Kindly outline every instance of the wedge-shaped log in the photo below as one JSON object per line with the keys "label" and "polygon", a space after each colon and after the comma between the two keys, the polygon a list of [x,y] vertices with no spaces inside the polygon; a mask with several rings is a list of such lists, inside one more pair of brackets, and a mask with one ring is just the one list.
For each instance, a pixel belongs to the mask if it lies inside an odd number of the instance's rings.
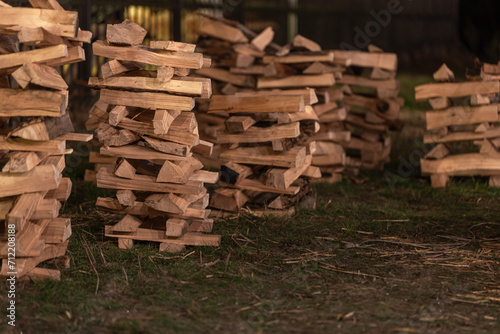
{"label": "wedge-shaped log", "polygon": [[304,99],[302,95],[282,96],[284,95],[258,96],[233,96],[217,95],[212,97],[209,108],[209,113],[223,113],[227,112],[232,113],[247,113],[292,112],[303,112],[305,108],[304,103]]}
{"label": "wedge-shaped log", "polygon": [[187,221],[183,219],[173,218],[169,218],[166,223],[166,227],[165,236],[168,237],[172,237],[176,238],[180,237],[186,233],[188,232],[189,225]]}
{"label": "wedge-shaped log", "polygon": [[142,225],[142,221],[135,217],[131,215],[127,215],[121,219],[118,223],[111,227],[112,231],[115,232],[130,233],[134,232]]}
{"label": "wedge-shaped log", "polygon": [[210,203],[211,207],[227,211],[238,212],[248,200],[248,198],[241,190],[237,189],[224,188],[220,188],[215,190]]}
{"label": "wedge-shaped log", "polygon": [[174,51],[161,51],[153,52],[144,47],[127,47],[113,46],[104,41],[97,41],[93,43],[93,53],[96,55],[118,60],[123,61],[130,61],[137,62],[159,66],[166,66],[182,68],[199,69],[203,66],[203,55],[200,53],[190,53]]}
{"label": "wedge-shaped log", "polygon": [[13,77],[20,86],[25,89],[29,83],[36,85],[57,90],[64,90],[69,88],[66,83],[57,70],[53,68],[46,65],[33,63],[26,63],[21,67],[11,74]]}
{"label": "wedge-shaped log", "polygon": [[184,214],[190,204],[182,198],[173,194],[154,194],[147,197],[144,203],[148,206],[158,211],[177,214]]}
{"label": "wedge-shaped log", "polygon": [[25,225],[31,218],[37,207],[43,198],[43,192],[38,193],[33,193],[23,194],[17,198],[10,212],[7,214],[6,219],[7,224],[14,224],[18,232],[24,229]]}
{"label": "wedge-shaped log", "polygon": [[132,21],[127,19],[122,22],[118,24],[108,24],[106,31],[106,38],[107,42],[122,45],[138,45],[142,43],[147,33],[147,32],[144,28]]}

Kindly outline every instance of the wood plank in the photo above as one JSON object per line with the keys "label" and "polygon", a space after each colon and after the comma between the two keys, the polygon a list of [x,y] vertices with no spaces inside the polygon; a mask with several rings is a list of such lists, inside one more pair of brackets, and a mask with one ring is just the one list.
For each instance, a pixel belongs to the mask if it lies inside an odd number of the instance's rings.
{"label": "wood plank", "polygon": [[500,137],[500,128],[493,128],[483,132],[456,132],[444,135],[436,134],[429,133],[424,135],[424,144],[439,143],[446,143],[462,141],[472,141],[477,140],[490,139]]}
{"label": "wood plank", "polygon": [[185,43],[172,41],[150,41],[150,48],[155,49],[167,50],[172,51],[178,51],[191,53],[195,52],[196,46],[196,44]]}
{"label": "wood plank", "polygon": [[238,29],[218,21],[213,20],[209,18],[205,17],[202,21],[200,25],[199,32],[202,35],[209,36],[224,40],[233,43],[244,43],[248,42],[248,38]]}
{"label": "wood plank", "polygon": [[38,166],[29,172],[20,174],[14,173],[0,173],[0,197],[4,197],[18,195],[35,192],[52,190],[57,188],[61,180],[61,173],[52,165],[44,165],[42,166]]}
{"label": "wood plank", "polygon": [[312,160],[312,156],[308,155],[305,162],[302,166],[297,167],[288,169],[274,168],[269,169],[266,173],[266,185],[276,188],[283,189],[283,190],[288,188],[311,166]]}
{"label": "wood plank", "polygon": [[209,235],[198,233],[185,233],[181,238],[167,238],[165,235],[165,231],[161,230],[146,229],[140,228],[134,232],[129,234],[115,234],[113,231],[111,226],[105,226],[105,237],[117,237],[125,239],[167,243],[183,245],[198,246],[219,246],[221,238],[219,235]]}
{"label": "wood plank", "polygon": [[251,113],[274,112],[303,112],[305,107],[304,104],[304,99],[302,95],[293,95],[289,96],[283,95],[256,96],[244,95],[236,96],[216,95],[211,97],[208,113]]}
{"label": "wood plank", "polygon": [[53,34],[66,37],[76,37],[78,26],[78,13],[73,11],[63,11],[47,9],[42,9],[19,7],[0,7],[0,17],[2,17],[2,21],[0,23],[0,28],[14,32],[18,32],[21,27],[36,28],[42,28]]}
{"label": "wood plank", "polygon": [[258,78],[257,87],[258,89],[275,88],[303,87],[329,87],[335,85],[335,79],[333,74],[329,73],[330,74],[312,75],[305,75],[291,76],[283,78]]}
{"label": "wood plank", "polygon": [[315,89],[311,88],[304,88],[306,89],[286,90],[276,90],[264,91],[262,90],[249,93],[247,92],[236,92],[235,96],[251,96],[262,95],[266,96],[273,95],[283,95],[287,96],[292,95],[302,95],[304,99],[304,105],[312,105],[318,103],[318,98],[316,94]]}
{"label": "wood plank", "polygon": [[260,147],[243,147],[232,150],[224,150],[220,155],[220,160],[230,162],[254,165],[260,165],[280,167],[296,167],[304,164],[306,157],[306,147],[295,147],[285,152],[276,152],[269,146],[262,146]]}
{"label": "wood plank", "polygon": [[282,125],[277,125],[269,127],[252,127],[242,133],[229,133],[224,130],[219,130],[217,134],[217,144],[244,143],[260,143],[283,139],[290,138],[297,138],[300,134],[300,123],[298,122]]}
{"label": "wood plank", "polygon": [[489,94],[495,94],[500,92],[500,81],[470,81],[472,82],[448,83],[436,83],[426,84],[415,87],[415,97],[417,101],[423,101],[432,98],[445,96],[443,97],[455,98],[478,94],[486,95]]}
{"label": "wood plank", "polygon": [[[115,147],[101,147],[100,152],[103,155],[119,157],[129,159],[159,160],[183,161],[187,159],[185,157],[164,153],[147,147],[136,145],[125,145],[127,146]],[[189,153],[187,156],[190,157]]]}
{"label": "wood plank", "polygon": [[150,176],[137,174],[134,179],[130,180],[117,177],[105,169],[101,169],[97,174],[97,186],[101,188],[112,189],[121,189],[137,191],[143,191],[163,193],[193,194],[195,195],[200,193],[203,188],[203,183],[189,181],[185,184],[162,183],[156,182],[156,178]]}
{"label": "wood plank", "polygon": [[171,95],[159,93],[143,92],[135,92],[101,89],[100,94],[100,101],[107,104],[129,106],[155,110],[158,109],[170,109],[186,111],[191,111],[194,107],[194,99],[190,97]]}
{"label": "wood plank", "polygon": [[451,155],[439,160],[433,160],[421,159],[421,165],[422,175],[442,174],[446,174],[450,176],[473,176],[480,175],[478,176],[500,175],[500,161],[499,157],[477,153],[469,153],[467,154]]}
{"label": "wood plank", "polygon": [[324,54],[299,55],[289,55],[280,57],[278,56],[265,56],[262,60],[264,64],[274,63],[293,64],[302,63],[325,62],[333,62],[334,58],[334,52],[328,52]]}
{"label": "wood plank", "polygon": [[334,50],[335,58],[344,59],[350,59],[350,65],[354,66],[365,67],[376,67],[384,69],[391,71],[396,71],[398,62],[397,55],[393,53],[371,53],[355,51]]}
{"label": "wood plank", "polygon": [[65,141],[56,140],[40,141],[34,141],[26,140],[19,138],[15,139],[13,138],[5,138],[0,136],[0,150],[15,151],[23,151],[44,152],[48,152],[54,154],[64,154],[66,150],[65,147]]}
{"label": "wood plank", "polygon": [[165,82],[160,81],[156,78],[120,76],[122,77],[110,77],[105,79],[94,77],[89,78],[88,84],[90,87],[101,88],[113,88],[134,89],[155,92],[167,92],[173,94],[179,94],[191,96],[202,96],[203,92],[203,82],[189,81],[177,79],[173,79]]}
{"label": "wood plank", "polygon": [[27,116],[44,117],[42,116],[53,117],[59,117],[65,114],[68,103],[68,96],[67,92],[56,92],[44,90],[29,90],[7,89],[0,89],[0,98],[3,102],[0,108],[0,117]]}
{"label": "wood plank", "polygon": [[174,51],[161,51],[153,52],[147,48],[134,46],[128,47],[113,46],[104,41],[97,41],[92,44],[94,56],[95,55],[101,56],[122,61],[130,61],[159,66],[167,66],[181,68],[199,69],[202,68],[203,62],[203,55],[200,53],[190,53]]}
{"label": "wood plank", "polygon": [[447,126],[458,125],[475,124],[485,122],[497,122],[499,118],[498,114],[499,110],[499,105],[490,105],[486,106],[473,107],[463,106],[452,107],[442,111],[426,111],[426,126],[427,130],[436,129]]}
{"label": "wood plank", "polygon": [[251,88],[255,87],[255,80],[252,76],[248,75],[233,74],[228,71],[224,69],[218,68],[203,68],[196,71],[196,74],[210,78],[216,80],[230,83],[236,86],[247,87]]}

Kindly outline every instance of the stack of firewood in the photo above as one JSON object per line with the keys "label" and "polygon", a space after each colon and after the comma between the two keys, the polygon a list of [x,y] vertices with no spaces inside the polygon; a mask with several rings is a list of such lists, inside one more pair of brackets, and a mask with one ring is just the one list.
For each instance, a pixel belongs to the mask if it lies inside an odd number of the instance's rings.
{"label": "stack of firewood", "polygon": [[344,123],[343,130],[350,132],[350,140],[340,142],[347,152],[346,165],[346,173],[356,175],[360,168],[373,169],[383,169],[385,164],[390,161],[391,143],[388,130],[400,128],[399,113],[400,109],[404,104],[404,100],[398,96],[399,92],[399,82],[395,79],[397,68],[397,54],[385,53],[377,47],[370,45],[369,52],[347,51],[334,50],[335,58],[339,62],[345,59],[345,65],[349,66],[338,83],[342,85],[343,96],[342,103],[349,110]]}
{"label": "stack of firewood", "polygon": [[[421,170],[423,175],[430,176],[433,187],[445,187],[451,176],[489,176],[490,186],[500,187],[500,130],[498,97],[500,92],[500,64],[480,64],[474,69],[467,71],[468,82],[455,82],[455,74],[444,64],[434,75],[434,79],[438,82],[418,86],[415,90],[417,101],[428,101],[433,109],[426,112],[426,127],[428,132],[424,137],[424,144],[436,144],[434,148],[426,154],[425,158],[421,160]],[[478,149],[472,149],[473,143]],[[466,149],[470,153],[463,153]]]}
{"label": "stack of firewood", "polygon": [[[215,95],[206,103],[200,102],[200,111],[197,115],[199,122],[204,125],[201,135],[204,139],[216,143],[215,153],[208,162],[214,167],[221,167],[221,188],[215,191],[210,206],[227,211],[238,211],[248,204],[254,213],[289,213],[293,211],[293,206],[311,194],[308,179],[321,177],[320,168],[311,166],[317,143],[310,138],[319,130],[319,120],[313,108],[319,99],[313,87],[325,88],[322,99],[330,93],[326,90],[335,83],[334,73],[340,74],[340,69],[329,65],[333,62],[333,52],[322,52],[317,44],[301,36],[295,38],[293,45],[280,47],[273,43],[274,32],[270,27],[257,34],[235,22],[206,16],[201,23],[199,46],[202,51],[212,56],[215,67],[200,69],[196,74],[212,78],[214,92],[225,95]],[[328,112],[336,108],[324,109]],[[264,208],[275,209],[270,212]]]}
{"label": "stack of firewood", "polygon": [[[93,54],[112,59],[102,66],[102,78],[90,78],[89,86],[100,90],[100,99],[91,112],[88,124],[97,124],[96,136],[103,146],[100,151],[101,155],[117,158],[115,167],[111,159],[99,171],[96,176],[98,187],[118,190],[115,198],[98,198],[97,207],[114,213],[125,215],[116,225],[105,227],[105,236],[117,238],[120,248],[131,248],[134,240],[159,242],[161,251],[177,252],[189,245],[199,246],[204,245],[217,246],[220,242],[220,236],[201,233],[212,231],[213,220],[207,218],[210,212],[207,208],[209,199],[204,183],[217,183],[218,174],[202,170],[203,164],[193,156],[193,152],[210,155],[212,148],[210,143],[200,142],[197,122],[192,111],[195,104],[195,97],[211,97],[210,79],[189,78],[190,69],[199,69],[210,64],[210,60],[195,52],[195,45],[169,41],[152,41],[148,47],[141,45],[146,34],[144,29],[131,21],[127,20],[120,24],[107,26],[107,41],[96,41],[93,45]],[[142,69],[146,64],[150,65],[157,70]]]}
{"label": "stack of firewood", "polygon": [[[90,42],[91,33],[77,28],[78,16],[76,12],[66,11],[55,1],[34,1],[30,1],[34,8],[14,8],[0,1],[0,94],[2,101],[0,108],[0,162],[2,166],[0,176],[0,217],[1,225],[0,254],[2,258],[1,276],[16,276],[22,279],[38,279],[45,278],[60,279],[60,270],[36,267],[41,263],[50,260],[59,267],[69,266],[69,259],[65,256],[71,233],[71,221],[67,218],[58,217],[62,202],[67,200],[71,192],[72,184],[69,178],[63,178],[62,173],[65,167],[65,155],[72,152],[66,149],[66,141],[89,141],[93,135],[75,134],[68,112],[68,86],[55,67],[85,60],[82,44]],[[23,49],[31,50],[19,52],[15,37]]]}

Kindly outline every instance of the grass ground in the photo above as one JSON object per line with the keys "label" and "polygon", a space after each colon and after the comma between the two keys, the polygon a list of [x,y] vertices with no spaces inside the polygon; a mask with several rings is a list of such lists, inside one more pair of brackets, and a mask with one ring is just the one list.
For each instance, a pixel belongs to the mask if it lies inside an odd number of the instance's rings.
{"label": "grass ground", "polygon": [[[404,113],[406,129],[394,138],[393,162],[387,169],[390,173],[373,172],[362,174],[367,182],[358,186],[347,179],[338,185],[319,184],[315,187],[318,197],[318,210],[300,210],[293,218],[260,218],[245,216],[218,221],[213,232],[222,235],[222,246],[217,248],[197,247],[176,255],[157,252],[157,244],[139,243],[131,250],[119,250],[115,241],[103,237],[103,226],[118,220],[116,216],[95,211],[94,198],[104,191],[77,182],[71,199],[63,209],[64,215],[72,218],[73,232],[68,253],[71,259],[71,268],[62,270],[62,281],[19,283],[17,301],[18,329],[25,333],[48,332],[141,333],[464,333],[498,333],[500,326],[500,245],[497,240],[486,241],[500,236],[500,208],[498,201],[500,190],[489,189],[484,179],[455,179],[444,191],[430,188],[428,180],[419,178],[418,165],[408,169],[406,177],[396,176],[403,163],[419,152],[422,122],[416,113]],[[7,304],[5,287],[0,292],[0,303]],[[2,332],[9,330],[2,319]]]}

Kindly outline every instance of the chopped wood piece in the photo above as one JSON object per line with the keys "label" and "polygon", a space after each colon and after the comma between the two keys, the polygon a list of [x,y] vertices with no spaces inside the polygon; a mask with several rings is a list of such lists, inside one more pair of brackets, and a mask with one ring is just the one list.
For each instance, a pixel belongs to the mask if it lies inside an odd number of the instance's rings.
{"label": "chopped wood piece", "polygon": [[483,122],[493,122],[498,121],[498,115],[499,107],[496,105],[488,105],[490,106],[470,107],[462,106],[449,108],[443,111],[430,111],[426,113],[427,130],[435,129],[447,126],[456,125],[473,124]]}
{"label": "chopped wood piece", "polygon": [[335,58],[336,60],[345,59],[349,59],[349,64],[346,64],[346,66],[352,66],[367,67],[372,68],[377,67],[391,71],[396,71],[398,62],[396,54],[392,53],[370,53],[355,51],[334,50]]}
{"label": "chopped wood piece", "polygon": [[482,95],[478,94],[475,94],[471,96],[471,105],[474,106],[487,105],[491,103],[490,98],[487,96]]}
{"label": "chopped wood piece", "polygon": [[150,41],[150,48],[155,49],[167,50],[172,51],[177,51],[186,52],[190,53],[195,52],[196,46],[196,44],[183,43],[179,42],[171,41]]}
{"label": "chopped wood piece", "polygon": [[314,75],[309,75],[291,76],[284,78],[280,79],[270,78],[259,78],[257,84],[257,89],[276,88],[303,87],[326,87],[335,85],[335,79],[333,74],[329,73],[328,74]]}
{"label": "chopped wood piece", "polygon": [[132,21],[126,18],[122,23],[118,24],[107,24],[106,37],[107,42],[116,44],[125,45],[138,45],[142,43],[147,33],[147,31],[139,25]]}
{"label": "chopped wood piece", "polygon": [[69,178],[64,177],[61,181],[59,185],[56,189],[48,191],[44,198],[49,199],[56,199],[60,201],[67,201],[71,193],[72,187],[72,183],[70,178]]}
{"label": "chopped wood piece", "polygon": [[230,83],[237,86],[254,88],[255,82],[254,78],[248,75],[244,75],[234,74],[226,70],[218,68],[203,68],[196,71],[196,74],[217,80]]}
{"label": "chopped wood piece", "polygon": [[453,72],[448,68],[446,64],[442,64],[440,68],[433,74],[434,80],[438,81],[439,82],[450,82],[455,81],[455,76]]}
{"label": "chopped wood piece", "polygon": [[301,47],[313,52],[319,52],[322,50],[319,44],[301,35],[296,35],[293,41],[293,46],[299,48],[297,47]]}
{"label": "chopped wood piece", "polygon": [[262,165],[280,167],[295,167],[303,165],[305,163],[306,155],[306,147],[295,147],[285,152],[273,152],[272,147],[264,146],[259,147],[243,147],[232,150],[226,150],[220,153],[220,159],[223,161],[228,161],[236,163],[255,165]]}
{"label": "chopped wood piece", "polygon": [[450,179],[449,175],[445,174],[435,174],[431,175],[431,186],[435,188],[445,188]]}
{"label": "chopped wood piece", "polygon": [[298,95],[287,96],[283,95],[255,96],[242,95],[238,96],[232,96],[218,95],[212,97],[208,113],[222,113],[226,112],[235,113],[248,113],[277,112],[300,112],[304,111],[304,96]]}
{"label": "chopped wood piece", "polygon": [[89,80],[89,86],[99,88],[112,88],[135,89],[153,92],[167,92],[173,94],[179,94],[193,96],[202,96],[204,89],[204,83],[195,81],[187,81],[186,78],[178,78],[163,82],[162,82],[155,78],[139,77],[112,77],[105,79],[91,77]]}
{"label": "chopped wood piece", "polygon": [[251,44],[259,50],[264,51],[267,46],[271,43],[274,37],[274,31],[272,27],[268,27],[262,31],[259,35],[252,39]]}
{"label": "chopped wood piece", "polygon": [[110,227],[113,232],[131,233],[137,231],[138,228],[142,225],[142,221],[141,221],[137,218],[131,215],[126,215],[125,217],[120,220],[117,224],[111,227],[112,226],[106,226],[106,228]]}
{"label": "chopped wood piece", "polygon": [[133,243],[134,243],[132,239],[126,239],[118,238],[118,247],[121,249],[132,249],[133,247]]}
{"label": "chopped wood piece", "polygon": [[184,214],[190,204],[182,198],[173,194],[154,194],[147,197],[144,203],[148,206],[158,211],[171,213],[178,214]]}
{"label": "chopped wood piece", "polygon": [[159,251],[161,252],[174,253],[179,253],[184,252],[186,248],[185,245],[175,244],[170,243],[166,242],[162,242],[159,247]]}
{"label": "chopped wood piece", "polygon": [[50,9],[64,11],[64,8],[56,1],[58,0],[29,0],[29,1],[33,8]]}
{"label": "chopped wood piece", "polygon": [[167,134],[171,124],[172,124],[176,117],[177,117],[181,114],[181,110],[172,110],[168,111],[163,109],[160,109],[155,111],[153,122],[154,132],[156,134]]}
{"label": "chopped wood piece", "polygon": [[38,165],[40,162],[48,153],[24,152],[18,152],[13,155],[5,165],[2,170],[2,172],[19,173],[23,173],[28,172]]}
{"label": "chopped wood piece", "polygon": [[129,163],[127,159],[123,159],[117,164],[115,171],[114,169],[114,174],[119,177],[129,179],[134,179],[137,170]]}
{"label": "chopped wood piece", "polygon": [[170,81],[173,78],[174,74],[175,71],[173,67],[163,66],[157,68],[157,77],[158,81],[162,82],[166,82]]}
{"label": "chopped wood piece", "polygon": [[116,197],[121,205],[126,206],[132,206],[137,198],[131,190],[118,190],[116,194]]}
{"label": "chopped wood piece", "polygon": [[237,189],[220,188],[215,190],[210,203],[211,207],[227,211],[231,211],[236,212],[240,210],[243,206],[249,199],[242,191]]}
{"label": "chopped wood piece", "polygon": [[13,32],[17,32],[21,27],[36,28],[42,28],[55,35],[67,37],[76,37],[77,31],[78,13],[70,11],[56,11],[48,9],[23,8],[17,7],[0,7],[0,16],[2,20],[0,24],[0,28]]}
{"label": "chopped wood piece", "polygon": [[[183,77],[183,78],[189,75],[190,74],[190,70],[186,68],[174,68],[174,75],[179,77]],[[205,67],[204,65],[203,67]]]}
{"label": "chopped wood piece", "polygon": [[67,92],[63,93],[57,92],[38,90],[30,90],[0,89],[0,97],[3,102],[0,111],[0,117],[25,116],[33,116],[40,117],[44,116],[53,117],[59,117],[65,114],[68,103],[68,96]]}
{"label": "chopped wood piece", "polygon": [[43,199],[37,206],[35,211],[31,217],[32,220],[52,219],[56,218],[59,214],[59,210],[61,209],[61,202],[55,199]]}
{"label": "chopped wood piece", "polygon": [[466,154],[452,155],[439,160],[432,160],[422,159],[421,162],[422,175],[447,174],[450,176],[462,176],[485,175],[492,175],[499,174],[500,168],[498,161],[498,157],[476,153],[470,153]]}
{"label": "chopped wood piece", "polygon": [[203,63],[203,55],[199,53],[189,53],[173,51],[163,51],[153,52],[141,47],[127,47],[113,46],[104,41],[97,41],[93,43],[93,54],[122,61],[130,61],[137,62],[159,66],[167,66],[183,68],[200,69]]}
{"label": "chopped wood piece", "polygon": [[183,157],[187,157],[191,151],[191,147],[188,145],[180,144],[166,141],[159,139],[143,136],[142,138],[147,142],[147,146],[164,153],[170,154]]}
{"label": "chopped wood piece", "polygon": [[300,123],[298,122],[282,125],[277,125],[270,127],[261,128],[257,127],[253,127],[242,133],[228,133],[223,130],[217,133],[217,143],[221,144],[234,143],[260,143],[283,139],[290,138],[297,138],[300,134]]}
{"label": "chopped wood piece", "polygon": [[38,166],[29,172],[20,174],[15,173],[15,174],[0,173],[0,197],[4,197],[24,194],[27,193],[52,190],[57,188],[61,180],[61,173],[52,165],[45,165],[41,166]]}
{"label": "chopped wood piece", "polygon": [[157,93],[143,92],[127,92],[104,89],[102,89],[100,95],[101,102],[114,105],[118,105],[138,107],[156,110],[157,109],[170,109],[188,111],[192,110],[194,106],[194,99],[189,97],[177,96]]}
{"label": "chopped wood piece", "polygon": [[101,154],[112,156],[121,157],[128,159],[133,159],[156,160],[166,160],[181,161],[187,159],[184,157],[176,156],[157,151],[150,148],[137,145],[127,145],[120,147],[111,147],[107,148],[103,147],[100,149]]}
{"label": "chopped wood piece", "polygon": [[234,43],[244,43],[248,42],[248,38],[238,29],[217,21],[207,18],[203,18],[198,32],[202,35],[210,36],[224,40]]}
{"label": "chopped wood piece", "polygon": [[236,133],[243,132],[249,129],[252,125],[256,123],[256,122],[252,117],[246,116],[232,116],[226,120],[225,125],[228,132],[232,133]]}
{"label": "chopped wood piece", "polygon": [[115,126],[117,126],[121,120],[129,114],[127,107],[123,106],[116,106],[110,111],[109,116],[109,124]]}
{"label": "chopped wood piece", "polygon": [[449,155],[450,153],[450,151],[448,147],[444,144],[438,144],[428,153],[425,156],[426,159],[441,159]]}
{"label": "chopped wood piece", "polygon": [[16,137],[36,141],[42,141],[54,139],[63,139],[59,137],[74,131],[69,114],[65,114],[64,116],[58,118],[56,117],[44,119],[36,119],[28,123],[23,123],[17,128],[13,130],[10,134],[11,137]]}
{"label": "chopped wood piece", "polygon": [[25,225],[31,218],[39,204],[43,198],[43,193],[30,193],[28,194],[23,194],[17,198],[9,213],[6,216],[6,223],[15,225],[16,230],[20,231],[24,229]]}
{"label": "chopped wood piece", "polygon": [[415,87],[415,97],[417,101],[421,101],[436,97],[441,97],[443,96],[451,98],[455,98],[462,97],[474,94],[481,94],[483,95],[499,93],[500,91],[500,81],[475,81],[473,82],[447,83],[426,84]]}
{"label": "chopped wood piece", "polygon": [[180,237],[186,233],[187,233],[189,225],[187,221],[183,219],[173,218],[171,218],[167,220],[166,225],[166,230],[165,235],[168,237],[172,237],[176,238]]}
{"label": "chopped wood piece", "polygon": [[452,106],[452,102],[450,98],[446,97],[438,97],[434,98],[428,100],[429,103],[434,110],[444,109],[448,108]]}
{"label": "chopped wood piece", "polygon": [[266,185],[281,189],[286,189],[290,187],[292,183],[298,179],[302,173],[304,173],[311,164],[312,160],[312,156],[307,156],[304,165],[295,168],[287,169],[275,168],[269,169],[266,173]]}
{"label": "chopped wood piece", "polygon": [[54,89],[59,90],[65,90],[69,88],[66,83],[59,73],[53,68],[46,65],[37,64],[33,63],[26,63],[21,67],[11,74],[16,81],[22,88],[26,88],[27,85],[31,83],[40,86]]}
{"label": "chopped wood piece", "polygon": [[[142,67],[142,64],[130,61],[120,61],[115,59],[107,62],[101,66],[101,71],[103,79],[105,79],[124,73],[140,69]],[[89,84],[90,86],[90,79]]]}
{"label": "chopped wood piece", "polygon": [[58,244],[63,243],[68,240],[72,233],[71,224],[71,220],[68,218],[53,218],[43,232],[41,238],[48,244]]}
{"label": "chopped wood piece", "polygon": [[214,144],[206,141],[200,140],[200,143],[192,148],[191,150],[193,153],[197,153],[200,154],[204,156],[211,156],[213,152],[214,146]]}
{"label": "chopped wood piece", "polygon": [[192,232],[185,233],[181,238],[167,238],[165,235],[165,231],[139,228],[135,232],[128,234],[115,234],[111,226],[105,226],[105,236],[110,237],[117,237],[125,239],[129,239],[145,241],[160,242],[180,245],[203,246],[219,246],[221,237],[218,235],[209,235],[198,233],[190,233]]}

